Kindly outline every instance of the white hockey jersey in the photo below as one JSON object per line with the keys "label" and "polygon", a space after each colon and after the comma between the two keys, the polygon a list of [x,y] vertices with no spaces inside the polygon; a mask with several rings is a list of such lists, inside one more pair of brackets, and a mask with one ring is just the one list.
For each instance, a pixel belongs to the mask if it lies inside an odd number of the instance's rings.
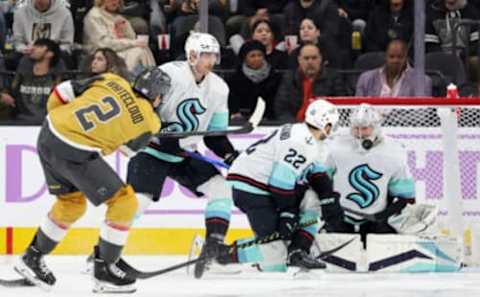
{"label": "white hockey jersey", "polygon": [[243,152],[240,155],[234,162],[228,172],[228,179],[234,188],[255,194],[266,195],[277,194],[283,196],[287,196],[294,195],[296,183],[301,179],[305,172],[317,158],[319,150],[318,145],[318,141],[314,139],[305,123],[298,123],[285,125],[276,130],[271,134],[256,142]]}
{"label": "white hockey jersey", "polygon": [[[162,105],[156,110],[162,122],[162,131],[175,132],[226,130],[228,127],[229,118],[228,103],[229,88],[222,78],[212,72],[207,75],[201,83],[197,84],[187,61],[175,61],[158,66],[170,76],[171,80],[171,87],[169,91],[162,99]],[[153,145],[146,149],[147,152],[168,161],[180,160],[184,158],[170,156],[152,149],[151,147],[155,147],[162,151],[162,140],[156,138],[153,142],[159,146]],[[202,139],[201,135],[184,138],[179,140],[180,148],[187,148],[191,150],[195,149],[197,143]]]}
{"label": "white hockey jersey", "polygon": [[[353,136],[349,135],[339,135],[326,142],[330,152],[326,162],[327,170],[333,175],[334,189],[341,194],[340,205],[367,214],[374,214],[384,210],[387,206],[387,197],[415,199],[415,186],[408,167],[406,149],[401,143],[391,138],[384,136],[383,141],[368,150],[363,150]],[[361,221],[361,217],[345,212],[349,217]]]}

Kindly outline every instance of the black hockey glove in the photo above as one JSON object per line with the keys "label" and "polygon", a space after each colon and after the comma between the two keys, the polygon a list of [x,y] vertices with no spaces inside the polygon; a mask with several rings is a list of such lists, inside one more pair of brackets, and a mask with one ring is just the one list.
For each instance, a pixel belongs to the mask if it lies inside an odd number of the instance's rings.
{"label": "black hockey glove", "polygon": [[224,159],[224,163],[230,166],[232,165],[234,161],[240,154],[240,152],[236,150],[234,152],[226,154],[225,158]]}
{"label": "black hockey glove", "polygon": [[280,235],[283,240],[289,240],[296,229],[298,225],[298,215],[295,213],[287,211],[284,211],[280,213],[279,218],[277,229]]}
{"label": "black hockey glove", "polygon": [[331,197],[320,199],[321,210],[322,214],[322,219],[325,223],[325,229],[330,230],[335,229],[337,225],[342,223],[344,219],[344,213],[343,209],[340,204],[339,200],[341,195],[337,192],[333,192]]}
{"label": "black hockey glove", "polygon": [[74,79],[70,81],[75,96],[79,96],[80,95],[88,89],[95,81],[104,80],[104,77],[100,75],[95,75],[95,76],[83,79]]}

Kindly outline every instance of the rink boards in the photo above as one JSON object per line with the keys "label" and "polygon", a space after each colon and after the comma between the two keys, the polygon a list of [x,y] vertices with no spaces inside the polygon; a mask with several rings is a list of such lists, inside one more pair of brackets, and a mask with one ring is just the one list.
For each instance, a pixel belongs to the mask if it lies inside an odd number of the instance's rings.
{"label": "rink boards", "polygon": [[[29,242],[35,229],[48,211],[54,200],[46,191],[43,176],[35,147],[39,127],[0,127],[0,254],[11,253],[20,253]],[[204,231],[203,210],[206,200],[197,198],[168,179],[160,202],[153,205],[142,218],[136,221],[127,246],[127,254],[183,254],[187,252],[193,235]],[[433,203],[441,203],[443,196],[443,177],[441,139],[439,132],[433,128],[417,128],[413,129],[401,128],[385,128],[385,132],[406,144],[408,148],[408,161],[413,176],[416,180],[417,197],[422,201]],[[460,164],[462,180],[462,191],[464,207],[464,218],[467,223],[478,225],[480,214],[479,176],[480,168],[480,131],[467,129],[460,131]],[[89,253],[98,235],[96,227],[101,221],[105,211],[104,207],[95,208],[90,205],[87,213],[72,229],[65,240],[55,252],[62,254],[80,254]],[[229,240],[250,234],[246,218],[237,210],[233,211]],[[231,137],[237,148],[242,149],[272,131],[273,127],[261,127],[251,134]],[[122,177],[126,176],[127,159],[118,153],[105,158]],[[205,152],[205,147],[200,147],[200,152]],[[441,207],[444,215],[447,211]]]}

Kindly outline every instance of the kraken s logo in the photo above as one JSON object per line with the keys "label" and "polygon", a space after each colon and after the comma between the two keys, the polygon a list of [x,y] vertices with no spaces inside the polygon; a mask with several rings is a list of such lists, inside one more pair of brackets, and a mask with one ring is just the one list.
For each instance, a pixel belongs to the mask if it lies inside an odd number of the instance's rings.
{"label": "kraken s logo", "polygon": [[357,193],[352,193],[348,194],[346,198],[358,204],[362,208],[366,208],[372,205],[378,198],[380,194],[380,190],[371,180],[377,180],[382,177],[383,174],[375,171],[368,166],[368,164],[363,164],[356,167],[350,172],[349,177],[349,183],[354,189],[358,191]]}
{"label": "kraken s logo", "polygon": [[185,132],[196,131],[199,126],[199,122],[198,115],[203,114],[207,109],[201,105],[198,98],[191,98],[183,101],[177,106],[176,112],[179,122],[170,123],[161,131],[176,132]]}

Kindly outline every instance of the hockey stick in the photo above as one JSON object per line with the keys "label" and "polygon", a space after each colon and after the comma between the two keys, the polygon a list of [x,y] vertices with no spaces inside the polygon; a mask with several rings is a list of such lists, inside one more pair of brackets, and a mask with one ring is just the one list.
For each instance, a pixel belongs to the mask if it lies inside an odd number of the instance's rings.
{"label": "hockey stick", "polygon": [[[128,276],[132,278],[143,279],[147,279],[163,274],[186,267],[195,263],[208,260],[215,257],[208,255],[206,256],[201,256],[195,259],[191,260],[181,263],[162,269],[154,271],[148,272],[140,271],[129,265],[129,264],[122,260],[122,263],[118,263],[119,268],[125,272]],[[250,241],[245,242],[237,244],[230,245],[229,254],[235,249],[242,249],[250,247],[254,245],[259,245],[264,244],[282,239],[280,234],[277,231],[267,236],[260,238],[256,238]],[[317,219],[305,222],[300,225],[300,229],[317,223]]]}
{"label": "hockey stick", "polygon": [[254,111],[248,121],[244,125],[237,129],[233,129],[214,131],[201,131],[179,132],[161,132],[155,135],[160,138],[182,138],[192,136],[222,136],[230,134],[244,134],[252,132],[258,125],[262,119],[265,111],[266,105],[264,100],[260,97],[259,97]]}
{"label": "hockey stick", "polygon": [[[124,267],[123,265],[119,266],[129,277],[140,279],[147,279],[163,274],[186,267],[195,263],[208,260],[212,258],[209,254],[208,256],[202,256],[195,259],[191,260],[178,264],[162,269],[154,271],[148,272],[140,271],[132,267]],[[247,248],[254,245],[260,244],[264,244],[275,241],[280,239],[280,235],[277,231],[271,234],[271,235],[246,242],[239,244],[234,244],[230,246],[230,251],[235,248]],[[125,264],[129,265],[125,261],[124,265]]]}
{"label": "hockey stick", "polygon": [[5,287],[29,287],[34,286],[34,284],[24,278],[19,278],[17,279],[12,279],[8,280],[4,279],[0,279],[0,286]]}
{"label": "hockey stick", "polygon": [[321,252],[317,257],[316,255],[316,259],[324,259],[342,249],[346,246],[348,245],[356,239],[355,237],[354,237],[338,246],[334,248],[324,252]]}
{"label": "hockey stick", "polygon": [[231,168],[230,167],[229,165],[222,161],[207,157],[195,152],[189,151],[184,151],[184,154],[187,156],[197,160],[204,161],[213,165],[227,169]]}
{"label": "hockey stick", "polygon": [[347,207],[343,207],[342,205],[342,207],[345,211],[355,215],[359,216],[368,221],[373,222],[378,222],[378,221],[375,217],[375,215],[367,214],[361,212],[356,210],[351,209]]}

